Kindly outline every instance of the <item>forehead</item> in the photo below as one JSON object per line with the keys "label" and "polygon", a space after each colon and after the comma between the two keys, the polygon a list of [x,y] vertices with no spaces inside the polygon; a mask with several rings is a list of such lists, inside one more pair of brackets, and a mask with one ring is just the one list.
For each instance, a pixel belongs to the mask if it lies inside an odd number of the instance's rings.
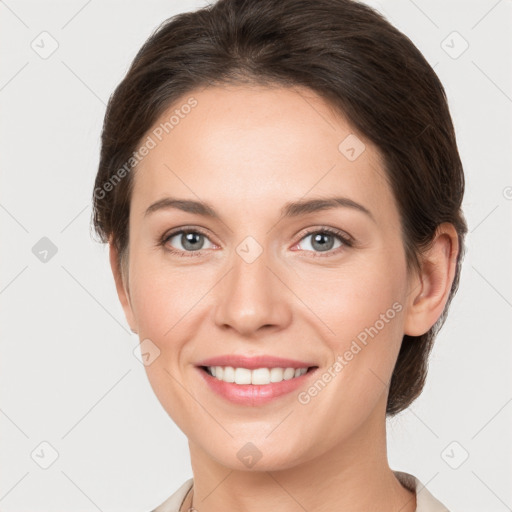
{"label": "forehead", "polygon": [[314,196],[330,195],[334,192],[348,196],[358,202],[374,205],[373,210],[394,208],[394,202],[377,149],[354,129],[342,116],[335,114],[328,104],[313,92],[304,88],[291,88],[231,85],[210,87],[187,94],[168,109],[147,133],[144,139],[151,138],[153,147],[136,167],[132,206],[141,213],[151,203],[167,195],[190,197],[197,196],[221,207],[236,206],[242,208],[261,207],[262,202],[279,206],[288,201],[309,195]]}

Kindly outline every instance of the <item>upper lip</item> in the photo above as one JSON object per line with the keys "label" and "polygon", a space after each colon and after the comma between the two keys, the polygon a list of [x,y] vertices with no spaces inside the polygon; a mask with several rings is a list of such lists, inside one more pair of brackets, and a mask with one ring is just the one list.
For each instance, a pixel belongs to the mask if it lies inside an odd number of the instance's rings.
{"label": "upper lip", "polygon": [[237,368],[257,369],[258,368],[273,368],[277,367],[282,368],[308,368],[315,365],[311,363],[307,362],[267,355],[262,355],[250,357],[241,355],[230,354],[228,355],[223,355],[206,359],[198,363],[197,366],[229,366]]}

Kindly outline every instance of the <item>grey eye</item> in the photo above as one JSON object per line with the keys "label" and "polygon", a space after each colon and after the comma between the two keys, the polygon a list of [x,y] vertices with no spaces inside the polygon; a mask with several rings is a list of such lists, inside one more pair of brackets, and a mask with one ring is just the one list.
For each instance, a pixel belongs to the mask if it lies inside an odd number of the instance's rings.
{"label": "grey eye", "polygon": [[[309,244],[309,249],[306,244],[305,250],[312,250],[316,252],[325,252],[341,246],[342,242],[339,236],[327,232],[320,231],[308,234],[301,240],[300,244],[302,249],[302,241],[311,238],[312,240]],[[336,240],[337,238],[339,242],[337,246],[335,246]]]}
{"label": "grey eye", "polygon": [[[187,252],[193,251],[197,251],[209,247],[204,247],[205,243],[205,240],[208,240],[206,236],[196,231],[181,231],[173,234],[168,237],[167,242],[177,249]],[[176,247],[170,242],[174,239],[177,239],[179,243],[183,247]]]}

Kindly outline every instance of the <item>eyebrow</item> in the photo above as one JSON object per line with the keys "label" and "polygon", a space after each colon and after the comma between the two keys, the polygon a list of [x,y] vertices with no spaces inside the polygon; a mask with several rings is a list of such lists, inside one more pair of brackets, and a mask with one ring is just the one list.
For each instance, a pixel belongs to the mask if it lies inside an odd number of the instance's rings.
{"label": "eyebrow", "polygon": [[[346,197],[329,197],[325,198],[295,201],[286,203],[281,210],[281,216],[285,218],[292,218],[311,213],[342,207],[354,209],[363,213],[369,217],[375,222],[376,221],[371,211],[364,206]],[[145,217],[159,210],[176,209],[186,212],[220,220],[220,216],[211,205],[206,202],[165,197],[150,205],[145,212]]]}

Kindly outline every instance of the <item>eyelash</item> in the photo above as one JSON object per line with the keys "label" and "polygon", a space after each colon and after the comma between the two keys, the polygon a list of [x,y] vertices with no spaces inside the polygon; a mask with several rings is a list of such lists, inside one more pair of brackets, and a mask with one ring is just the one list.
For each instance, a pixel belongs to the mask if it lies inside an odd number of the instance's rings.
{"label": "eyelash", "polygon": [[[297,243],[299,243],[307,236],[315,234],[329,234],[335,236],[342,242],[343,245],[333,250],[327,251],[323,254],[318,252],[314,253],[313,257],[327,257],[335,254],[347,247],[352,247],[354,243],[353,239],[342,232],[333,228],[327,227],[323,227],[305,232]],[[185,229],[184,228],[163,235],[158,245],[165,247],[168,241],[175,236],[181,234],[185,234],[196,233],[208,238],[208,235],[200,229],[195,228]],[[183,257],[193,257],[202,255],[202,250],[196,251],[182,251],[171,248],[166,248],[166,250],[173,254]]]}

